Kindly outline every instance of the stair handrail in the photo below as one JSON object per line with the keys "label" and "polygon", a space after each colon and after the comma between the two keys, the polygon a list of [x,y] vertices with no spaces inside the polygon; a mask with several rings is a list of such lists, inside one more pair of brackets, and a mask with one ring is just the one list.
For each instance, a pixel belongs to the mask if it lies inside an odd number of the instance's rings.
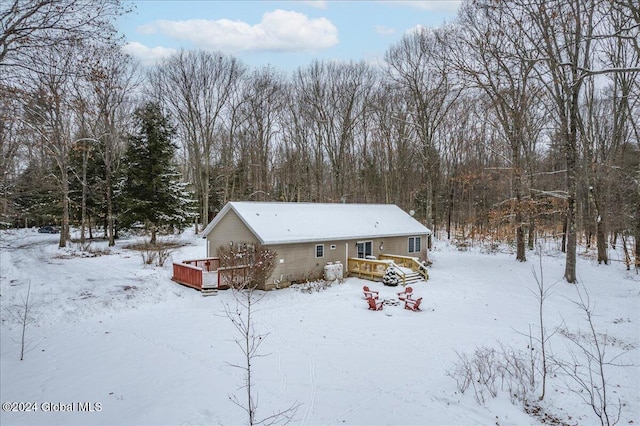
{"label": "stair handrail", "polygon": [[392,267],[395,268],[399,276],[401,276],[402,280],[402,285],[405,286],[406,286],[406,273],[393,261],[392,260],[389,264],[388,268]]}
{"label": "stair handrail", "polygon": [[[414,257],[413,260],[413,264],[416,268],[416,272],[417,272],[423,277],[425,281],[429,279],[427,268],[427,263],[423,261],[422,262],[418,260],[419,259]],[[412,270],[414,269],[412,266]]]}

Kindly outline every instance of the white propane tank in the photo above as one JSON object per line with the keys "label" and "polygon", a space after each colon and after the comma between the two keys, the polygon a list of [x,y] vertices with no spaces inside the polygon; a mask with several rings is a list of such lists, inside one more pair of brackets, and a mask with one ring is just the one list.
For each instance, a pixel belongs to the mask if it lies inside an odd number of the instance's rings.
{"label": "white propane tank", "polygon": [[344,277],[344,269],[343,264],[342,264],[339,262],[335,262],[334,266],[335,270],[336,278],[340,280],[342,280]]}
{"label": "white propane tank", "polygon": [[324,268],[324,274],[325,280],[330,281],[332,281],[336,280],[336,274],[335,265],[333,265],[330,261]]}

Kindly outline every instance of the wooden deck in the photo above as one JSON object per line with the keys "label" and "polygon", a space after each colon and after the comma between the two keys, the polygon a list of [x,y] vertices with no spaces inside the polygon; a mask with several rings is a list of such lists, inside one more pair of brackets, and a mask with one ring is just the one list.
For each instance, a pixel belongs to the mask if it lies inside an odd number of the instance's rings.
{"label": "wooden deck", "polygon": [[200,290],[202,290],[203,284],[203,268],[195,266],[191,264],[183,263],[173,263],[173,273],[172,280],[180,284]]}
{"label": "wooden deck", "polygon": [[392,265],[399,267],[404,274],[401,275],[402,285],[406,285],[406,277],[408,274],[402,269],[406,269],[418,275],[424,280],[428,280],[428,272],[422,263],[416,257],[394,255],[390,254],[381,254],[378,259],[348,258],[347,271],[350,276],[355,276],[376,281],[381,281],[385,274],[387,268]]}
{"label": "wooden deck", "polygon": [[349,275],[372,280],[381,280],[384,276],[386,269],[392,264],[392,260],[377,260],[357,258],[349,258],[347,269]]}
{"label": "wooden deck", "polygon": [[220,259],[215,257],[201,259],[187,260],[180,263],[173,263],[173,273],[172,280],[178,283],[198,290],[227,289],[235,285],[243,284],[247,279],[250,271],[250,267],[245,265],[230,267],[220,267]]}
{"label": "wooden deck", "polygon": [[[233,286],[241,285],[248,279],[250,272],[250,266],[245,265],[230,267],[220,267],[220,260],[217,256],[200,259],[186,260],[180,263],[173,263],[173,273],[172,280],[178,283],[201,291],[206,290],[228,289]],[[415,257],[386,254],[381,254],[378,259],[348,258],[347,271],[348,275],[381,282],[388,267],[395,264],[400,270],[400,277],[402,281],[402,285],[406,285],[408,280],[419,280],[418,275],[423,280],[428,280],[428,274],[424,265]]]}
{"label": "wooden deck", "polygon": [[389,254],[381,254],[378,259],[385,260],[392,260],[397,266],[408,268],[422,276],[425,281],[429,279],[428,272],[425,265],[421,262],[416,257],[395,255]]}

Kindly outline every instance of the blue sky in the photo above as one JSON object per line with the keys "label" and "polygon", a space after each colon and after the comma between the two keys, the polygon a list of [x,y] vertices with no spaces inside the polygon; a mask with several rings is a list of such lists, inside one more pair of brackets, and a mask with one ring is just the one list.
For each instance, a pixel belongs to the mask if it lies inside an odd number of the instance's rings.
{"label": "blue sky", "polygon": [[460,2],[451,0],[439,1],[216,1],[170,1],[146,0],[127,2],[134,5],[134,10],[120,19],[119,28],[126,38],[125,50],[145,64],[150,64],[182,48],[221,51],[233,55],[251,67],[272,66],[285,72],[310,64],[313,59],[378,62],[389,46],[398,41],[404,33],[419,26],[434,27],[453,20]]}

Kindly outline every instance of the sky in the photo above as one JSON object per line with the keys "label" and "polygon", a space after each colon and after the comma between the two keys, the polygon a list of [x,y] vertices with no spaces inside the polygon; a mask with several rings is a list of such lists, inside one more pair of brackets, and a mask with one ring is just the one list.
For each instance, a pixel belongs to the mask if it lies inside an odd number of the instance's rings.
{"label": "sky", "polygon": [[148,66],[180,49],[218,51],[235,56],[249,66],[258,67],[271,66],[286,72],[309,65],[313,59],[325,60],[379,62],[388,48],[399,41],[406,32],[414,30],[419,26],[434,27],[453,21],[461,1],[446,0],[436,1],[250,1],[196,1],[147,0],[128,2],[134,10],[120,19],[118,25],[125,38],[125,51]]}

